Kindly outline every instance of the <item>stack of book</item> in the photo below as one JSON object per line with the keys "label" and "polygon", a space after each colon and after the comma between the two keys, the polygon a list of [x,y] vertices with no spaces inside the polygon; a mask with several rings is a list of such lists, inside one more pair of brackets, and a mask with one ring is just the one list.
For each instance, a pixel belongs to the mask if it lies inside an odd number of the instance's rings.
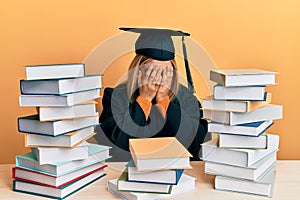
{"label": "stack of book", "polygon": [[275,72],[255,69],[239,69],[235,70],[212,70],[210,74],[210,79],[218,84],[214,86],[214,95],[203,99],[203,117],[211,121],[208,126],[208,132],[217,134],[217,138],[202,144],[202,159],[205,160],[205,173],[216,175],[215,180],[215,189],[222,190],[254,194],[266,196],[272,196],[275,174],[274,167],[276,163],[276,156],[279,144],[279,136],[266,133],[267,129],[274,124],[273,120],[282,118],[282,106],[271,104],[271,94],[265,92],[266,86],[275,84]]}
{"label": "stack of book", "polygon": [[25,146],[31,147],[31,152],[16,157],[16,166],[13,170],[13,190],[19,192],[43,196],[53,198],[64,198],[70,195],[104,176],[105,160],[109,158],[109,147],[85,142],[94,135],[94,126],[98,124],[98,114],[96,110],[96,104],[94,100],[100,96],[101,80],[101,75],[96,75],[86,76],[85,71],[84,64],[63,64],[59,65],[26,66],[26,80],[20,80],[21,95],[19,100],[21,106],[35,106],[38,112],[37,114],[18,118],[18,131],[25,134]]}
{"label": "stack of book", "polygon": [[183,173],[184,169],[190,169],[190,159],[191,155],[175,137],[163,137],[161,138],[130,139],[130,150],[133,160],[129,162],[121,175],[118,179],[110,180],[108,183],[108,190],[112,193],[124,199],[144,199],[163,199],[195,189],[195,178],[187,175]]}

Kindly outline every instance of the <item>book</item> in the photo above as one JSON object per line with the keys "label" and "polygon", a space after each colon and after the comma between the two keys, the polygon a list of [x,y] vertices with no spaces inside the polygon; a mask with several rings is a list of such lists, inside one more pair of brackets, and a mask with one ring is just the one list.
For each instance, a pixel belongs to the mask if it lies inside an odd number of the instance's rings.
{"label": "book", "polygon": [[281,105],[280,107],[280,105],[269,104],[262,107],[247,113],[240,113],[223,111],[207,110],[203,110],[203,117],[206,119],[216,122],[231,125],[245,124],[247,123],[265,121],[270,120],[281,119],[283,110]]}
{"label": "book", "polygon": [[210,80],[224,86],[242,86],[261,85],[274,85],[275,83],[275,75],[278,73],[274,72],[265,70],[255,69],[234,69],[230,70],[211,70],[210,73]]}
{"label": "book", "polygon": [[70,183],[80,179],[97,171],[102,170],[106,167],[108,166],[103,163],[105,162],[101,162],[83,168],[64,175],[58,177],[54,176],[47,175],[31,170],[24,169],[15,167],[14,169],[13,167],[12,178],[14,179],[22,181],[46,186],[50,187],[59,188],[64,186]]}
{"label": "book", "polygon": [[212,122],[208,123],[208,132],[214,133],[225,134],[241,135],[248,136],[252,136],[256,137],[262,134],[270,127],[275,123],[271,120],[266,121],[256,122],[230,126],[230,125],[223,124]]}
{"label": "book", "polygon": [[81,160],[54,163],[42,165],[40,165],[35,157],[32,152],[31,152],[21,155],[16,156],[16,167],[30,170],[38,172],[49,175],[56,176],[56,177],[64,175],[80,169],[103,161],[109,158],[110,158],[109,153],[109,151],[110,147],[101,145],[93,144],[89,143],[88,147],[89,149],[89,156],[87,159]]}
{"label": "book", "polygon": [[158,194],[150,193],[130,192],[122,192],[118,191],[117,186],[117,179],[109,180],[108,183],[108,191],[119,197],[123,199],[132,200],[140,200],[161,199],[166,199],[195,189],[195,178],[187,175],[183,174],[179,181],[177,185],[172,185],[172,190],[170,194]]}
{"label": "book", "polygon": [[262,101],[266,100],[266,96],[267,94],[265,91],[265,86],[253,86],[225,87],[220,85],[216,85],[215,87],[214,85],[214,99],[217,100],[241,100],[258,101]]}
{"label": "book", "polygon": [[172,189],[172,185],[164,184],[147,183],[137,182],[128,181],[128,172],[125,170],[121,175],[119,178],[117,183],[118,187],[118,191],[120,191],[125,192],[123,191],[132,192],[136,192],[151,193],[166,194],[170,194]]}
{"label": "book", "polygon": [[13,181],[13,191],[18,192],[46,197],[50,198],[63,199],[71,195],[90,184],[98,180],[105,175],[102,170],[99,170],[81,179],[75,181],[64,186],[60,188],[47,187],[47,186],[16,180]]}
{"label": "book", "polygon": [[25,136],[25,146],[30,147],[62,147],[71,148],[76,146],[96,134],[94,131],[94,126],[90,126],[90,127],[85,128],[65,134],[58,137],[53,137],[44,135],[30,134],[24,134]]}
{"label": "book", "polygon": [[38,116],[39,115],[30,115],[32,116],[27,116],[18,118],[18,128],[19,132],[35,134],[47,135],[52,136],[57,136],[61,135],[77,130],[88,127],[97,125],[98,123],[98,116],[90,117],[78,118],[74,119],[64,120],[51,121],[43,122],[39,121]]}
{"label": "book", "polygon": [[216,176],[215,179],[215,189],[220,190],[231,191],[245,193],[260,195],[270,197],[272,197],[274,184],[275,176],[274,168],[269,170],[269,172],[262,176],[259,180],[255,181],[251,181],[247,180],[233,178],[220,176]]}
{"label": "book", "polygon": [[201,158],[207,161],[236,166],[244,167],[248,167],[254,164],[269,154],[278,150],[279,142],[279,136],[269,134],[268,141],[268,148],[266,149],[257,149],[259,150],[251,149],[237,149],[219,148],[217,147],[218,139],[214,139],[202,144],[202,154]]}
{"label": "book", "polygon": [[159,138],[151,138],[129,139],[130,151],[138,171],[147,171],[171,169],[180,169],[191,168],[189,160],[192,156],[178,140],[174,137],[163,137]]}
{"label": "book", "polygon": [[95,103],[96,102],[87,102],[85,103],[81,103],[76,105],[64,107],[41,107],[37,108],[38,110],[39,120],[42,121],[50,121],[66,119],[70,119],[83,117],[87,117],[96,116],[97,114]]}
{"label": "book", "polygon": [[268,170],[273,167],[276,163],[276,151],[270,154],[254,164],[248,167],[241,167],[225,164],[223,164],[215,162],[206,161],[204,167],[206,175],[207,174],[218,175],[228,177],[244,179],[255,181],[256,181]]}
{"label": "book", "polygon": [[263,134],[258,137],[252,137],[236,135],[223,134],[219,134],[219,147],[222,148],[234,148],[253,149],[266,149],[267,147],[268,135],[270,134]]}
{"label": "book", "polygon": [[203,110],[216,110],[221,111],[238,112],[245,113],[250,112],[263,106],[267,105],[271,103],[271,93],[267,93],[266,100],[260,101],[255,101],[235,100],[236,101],[228,100],[216,100],[212,97],[214,96],[209,96],[202,99],[203,100],[202,107]]}
{"label": "book", "polygon": [[99,97],[100,97],[100,89],[94,89],[96,90],[91,90],[73,93],[62,95],[21,95],[19,98],[19,105],[22,106],[32,106],[36,107],[43,106],[71,106],[87,101],[95,99]]}
{"label": "book", "polygon": [[182,175],[184,170],[182,169],[161,170],[150,171],[142,172],[137,170],[133,161],[132,159],[127,165],[128,175],[128,181],[139,182],[154,183],[167,184],[172,185],[176,185],[180,179]]}
{"label": "book", "polygon": [[81,77],[85,75],[85,65],[80,63],[76,64],[77,63],[72,64],[63,64],[43,65],[25,66],[26,72],[26,79],[28,80],[47,79],[68,78]]}
{"label": "book", "polygon": [[63,162],[77,160],[82,160],[88,158],[88,143],[84,142],[83,143],[73,148],[51,148],[43,147],[31,148],[32,153],[33,153],[37,160],[40,166],[41,165],[48,164],[58,162]]}
{"label": "book", "polygon": [[88,76],[81,77],[75,78],[63,78],[59,79],[37,80],[21,80],[20,83],[21,94],[30,95],[59,95],[84,91],[90,90],[97,89],[101,88],[101,79],[102,75],[90,75]]}

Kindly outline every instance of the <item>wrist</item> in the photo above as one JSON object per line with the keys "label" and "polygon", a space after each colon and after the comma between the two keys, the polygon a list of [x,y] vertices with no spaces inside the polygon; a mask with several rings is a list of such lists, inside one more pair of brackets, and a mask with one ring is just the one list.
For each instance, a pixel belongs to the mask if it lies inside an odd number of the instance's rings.
{"label": "wrist", "polygon": [[168,97],[169,99],[168,95],[164,94],[159,95],[161,94],[157,94],[155,98],[156,98],[156,102],[158,102]]}

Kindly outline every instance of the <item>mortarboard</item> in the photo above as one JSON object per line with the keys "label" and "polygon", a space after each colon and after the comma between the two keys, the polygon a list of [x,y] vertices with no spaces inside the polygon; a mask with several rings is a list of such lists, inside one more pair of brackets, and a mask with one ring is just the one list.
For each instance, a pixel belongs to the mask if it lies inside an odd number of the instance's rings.
{"label": "mortarboard", "polygon": [[184,41],[184,36],[190,36],[190,34],[185,32],[172,30],[168,29],[146,28],[119,28],[120,30],[133,32],[135,33],[139,33],[140,35],[136,41],[135,46],[135,50],[136,54],[143,55],[149,58],[161,61],[166,61],[171,60],[175,58],[175,50],[173,41],[171,36],[182,36],[182,45],[185,65],[188,84],[189,90],[194,94],[194,88],[190,70],[187,55],[186,47]]}

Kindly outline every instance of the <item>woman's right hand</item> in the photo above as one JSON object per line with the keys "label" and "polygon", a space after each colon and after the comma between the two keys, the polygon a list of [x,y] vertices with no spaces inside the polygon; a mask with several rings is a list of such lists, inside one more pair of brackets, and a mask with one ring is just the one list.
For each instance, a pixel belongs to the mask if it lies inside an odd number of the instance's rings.
{"label": "woman's right hand", "polygon": [[149,65],[143,72],[142,69],[139,69],[138,74],[138,83],[140,96],[144,97],[145,98],[151,102],[155,97],[157,93],[157,91],[161,83],[162,78],[161,73],[162,75],[162,68],[154,66],[155,65]]}

